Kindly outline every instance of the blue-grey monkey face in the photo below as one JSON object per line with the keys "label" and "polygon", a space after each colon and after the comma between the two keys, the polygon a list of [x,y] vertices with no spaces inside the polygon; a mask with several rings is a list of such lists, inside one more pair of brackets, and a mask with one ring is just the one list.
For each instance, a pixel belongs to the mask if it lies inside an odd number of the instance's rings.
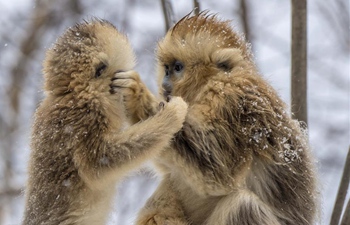
{"label": "blue-grey monkey face", "polygon": [[165,64],[164,66],[164,70],[165,74],[163,79],[162,82],[163,94],[164,98],[166,98],[171,95],[173,94],[173,90],[174,82],[182,78],[184,69],[184,64],[181,62],[176,60],[175,62],[169,65],[170,64]]}

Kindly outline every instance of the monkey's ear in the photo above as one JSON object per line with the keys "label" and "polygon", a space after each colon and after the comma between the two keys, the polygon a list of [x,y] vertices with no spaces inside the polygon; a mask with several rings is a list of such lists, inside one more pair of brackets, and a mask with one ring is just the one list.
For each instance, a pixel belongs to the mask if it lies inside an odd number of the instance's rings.
{"label": "monkey's ear", "polygon": [[213,53],[211,58],[212,62],[216,65],[218,69],[226,71],[231,71],[236,64],[243,59],[241,52],[239,49],[231,48],[224,48],[226,49],[221,49]]}

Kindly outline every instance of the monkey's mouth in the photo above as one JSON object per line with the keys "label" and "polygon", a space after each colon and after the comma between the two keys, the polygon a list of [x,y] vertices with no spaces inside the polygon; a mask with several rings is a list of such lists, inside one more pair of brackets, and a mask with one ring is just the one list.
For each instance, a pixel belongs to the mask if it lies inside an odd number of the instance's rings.
{"label": "monkey's mouth", "polygon": [[171,95],[171,91],[163,91],[163,95],[164,99],[168,100],[168,99]]}

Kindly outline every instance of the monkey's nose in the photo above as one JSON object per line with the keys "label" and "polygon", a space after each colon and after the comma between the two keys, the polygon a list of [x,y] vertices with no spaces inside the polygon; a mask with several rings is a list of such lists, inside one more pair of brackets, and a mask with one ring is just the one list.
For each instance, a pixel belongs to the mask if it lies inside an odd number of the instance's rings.
{"label": "monkey's nose", "polygon": [[162,83],[163,93],[164,98],[167,99],[167,97],[171,95],[172,91],[172,87],[173,88],[171,83],[167,81],[163,81]]}

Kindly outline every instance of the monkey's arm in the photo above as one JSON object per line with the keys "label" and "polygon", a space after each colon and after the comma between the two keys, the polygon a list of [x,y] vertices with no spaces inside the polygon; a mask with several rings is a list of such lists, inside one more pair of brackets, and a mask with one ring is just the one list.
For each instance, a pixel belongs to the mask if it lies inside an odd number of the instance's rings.
{"label": "monkey's arm", "polygon": [[124,104],[129,118],[131,118],[131,122],[134,123],[144,120],[153,115],[157,112],[157,107],[159,102],[154,95],[150,92],[146,86],[142,81],[139,76],[139,74],[135,71],[128,71],[116,73],[113,79],[113,86],[119,88],[123,95],[124,99]]}
{"label": "monkey's arm", "polygon": [[178,199],[175,191],[173,188],[174,185],[169,178],[169,174],[163,177],[162,181],[155,192],[149,199],[146,204],[143,208],[139,213],[137,218],[136,225],[161,225],[165,224],[178,225],[189,225],[190,223],[186,220],[181,204]]}
{"label": "monkey's arm", "polygon": [[[178,162],[183,164],[188,169],[183,171],[184,178],[188,179],[188,183],[193,185],[193,189],[198,185],[209,188],[202,194],[217,195],[226,194],[230,192],[235,184],[227,184],[227,181],[232,181],[232,178],[236,179],[240,176],[239,172],[251,161],[251,153],[249,150],[245,151],[240,151],[245,147],[243,141],[238,139],[235,133],[235,121],[230,121],[225,115],[228,111],[219,105],[209,105],[212,104],[218,104],[214,101],[206,100],[203,103],[197,104],[191,106],[182,129],[176,134],[173,143],[174,148],[179,158]],[[192,174],[196,174],[199,179],[195,182],[191,181]],[[196,184],[197,181],[201,184]]]}
{"label": "monkey's arm", "polygon": [[158,113],[146,120],[136,124],[123,131],[112,133],[107,132],[105,136],[92,139],[85,143],[92,152],[87,152],[86,148],[81,148],[75,152],[74,158],[82,176],[88,182],[92,182],[92,185],[101,182],[101,178],[104,178],[106,174],[112,173],[116,177],[115,173],[124,173],[124,171],[129,171],[149,159],[156,156],[170,141],[173,136],[181,127],[187,112],[187,104],[180,98],[174,98],[171,102],[167,103]]}

